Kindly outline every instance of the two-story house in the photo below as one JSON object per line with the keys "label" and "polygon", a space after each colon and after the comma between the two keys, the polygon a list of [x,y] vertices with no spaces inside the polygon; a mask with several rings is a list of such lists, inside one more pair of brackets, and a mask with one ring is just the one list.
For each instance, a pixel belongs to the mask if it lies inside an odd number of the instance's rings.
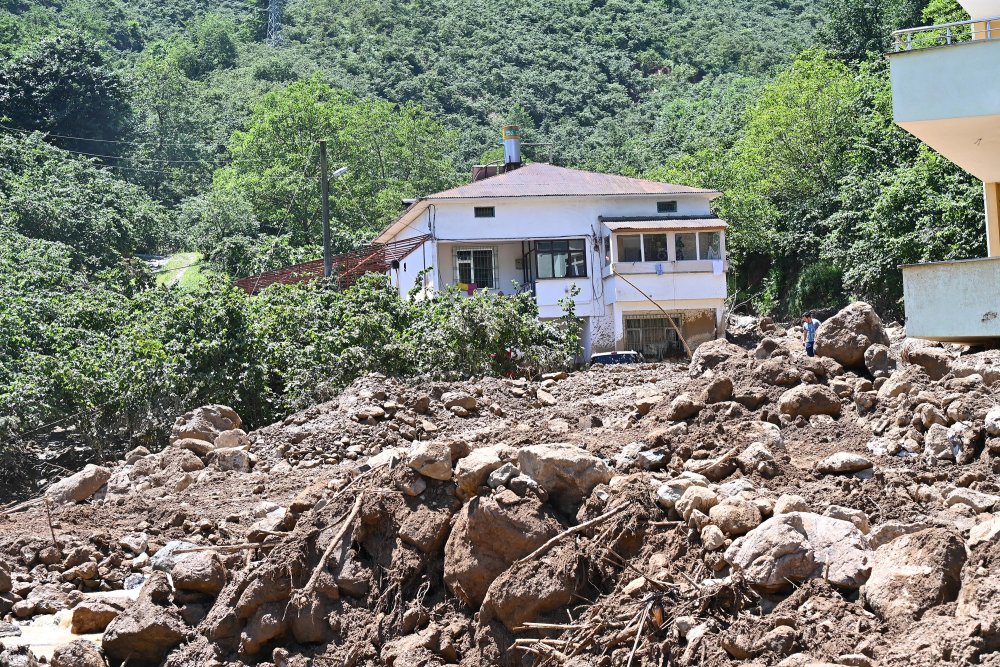
{"label": "two-story house", "polygon": [[573,284],[579,291],[574,300],[577,315],[582,317],[584,353],[634,349],[653,359],[684,355],[702,342],[722,336],[726,286],[725,222],[712,214],[710,203],[720,192],[685,186],[571,169],[540,163],[521,165],[515,129],[505,128],[506,159],[502,167],[475,167],[471,183],[420,198],[380,234],[375,243],[397,248],[412,239],[407,255],[396,260],[389,272],[403,296],[408,294],[422,275],[424,294],[454,285],[465,291],[486,290],[498,296],[528,289],[535,297],[541,318],[557,318],[564,312],[559,302],[570,294]]}
{"label": "two-story house", "polygon": [[938,341],[978,343],[1000,338],[1000,86],[991,82],[988,73],[1000,71],[1000,0],[959,0],[970,16],[970,20],[896,31],[889,56],[895,122],[956,164],[984,182],[985,222],[988,258],[929,263],[903,267],[907,334]]}

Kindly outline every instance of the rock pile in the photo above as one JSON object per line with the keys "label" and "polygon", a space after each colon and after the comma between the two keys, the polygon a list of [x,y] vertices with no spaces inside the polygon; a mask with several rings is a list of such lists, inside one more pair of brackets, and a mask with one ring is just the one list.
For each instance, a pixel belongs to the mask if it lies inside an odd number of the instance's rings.
{"label": "rock pile", "polygon": [[854,304],[822,324],[815,359],[803,356],[797,330],[762,321],[754,339],[744,324],[739,345],[719,340],[700,346],[690,363],[618,367],[516,380],[494,378],[408,386],[376,375],[357,381],[335,400],[247,434],[237,413],[222,405],[204,406],[179,418],[163,451],[132,450],[122,461],[89,467],[52,485],[41,500],[24,506],[0,526],[0,664],[31,664],[28,627],[61,624],[92,639],[64,643],[47,660],[54,665],[283,666],[386,664],[399,667],[453,664],[760,665],[992,664],[1000,653],[1000,617],[993,602],[1000,589],[1000,399],[1000,357],[991,352],[965,352],[905,340],[864,304]]}

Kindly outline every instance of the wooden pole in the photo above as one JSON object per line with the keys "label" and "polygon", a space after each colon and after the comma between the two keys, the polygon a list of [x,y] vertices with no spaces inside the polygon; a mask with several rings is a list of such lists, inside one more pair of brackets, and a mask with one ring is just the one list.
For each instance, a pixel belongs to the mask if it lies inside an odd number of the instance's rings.
{"label": "wooden pole", "polygon": [[332,261],[331,238],[329,211],[329,185],[328,172],[327,143],[324,139],[319,142],[320,148],[320,180],[323,238],[324,277],[329,278],[332,274]]}
{"label": "wooden pole", "polygon": [[664,314],[671,326],[677,334],[683,346],[688,357],[691,358],[693,354],[686,340],[680,330],[673,321],[673,317],[670,315],[652,299],[652,297],[644,292],[629,280],[612,268],[612,274],[620,278],[632,287],[653,304],[660,312]]}

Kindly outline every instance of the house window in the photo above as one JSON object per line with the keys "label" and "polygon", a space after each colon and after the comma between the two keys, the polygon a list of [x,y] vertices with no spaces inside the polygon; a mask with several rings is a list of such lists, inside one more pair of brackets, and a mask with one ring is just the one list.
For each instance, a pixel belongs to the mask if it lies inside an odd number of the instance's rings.
{"label": "house window", "polygon": [[622,235],[618,236],[618,261],[623,262],[638,262],[642,261],[642,250],[641,235]]}
{"label": "house window", "polygon": [[678,317],[669,318],[661,316],[645,315],[624,318],[627,348],[639,352],[648,359],[656,359],[660,360],[681,355],[683,351],[682,346],[675,327],[679,328],[680,322]]}
{"label": "house window", "polygon": [[657,213],[673,213],[677,212],[677,201],[657,201]]}
{"label": "house window", "polygon": [[698,235],[699,257],[701,259],[715,260],[722,259],[721,240],[721,236],[720,232],[715,231],[713,232],[700,232]]}
{"label": "house window", "polygon": [[693,233],[679,233],[675,234],[675,248],[677,261],[692,260],[698,259],[697,244],[697,234]]}
{"label": "house window", "polygon": [[642,234],[643,244],[643,251],[644,261],[651,262],[649,261],[664,262],[668,260],[668,246],[666,234]]}
{"label": "house window", "polygon": [[586,277],[586,247],[583,239],[569,240],[539,241],[536,243],[537,273],[539,279],[549,278]]}
{"label": "house window", "polygon": [[496,288],[496,273],[495,254],[492,249],[474,248],[476,249],[456,249],[454,259],[456,283],[475,284],[477,288]]}
{"label": "house window", "polygon": [[474,207],[474,217],[479,218],[495,218],[495,207]]}

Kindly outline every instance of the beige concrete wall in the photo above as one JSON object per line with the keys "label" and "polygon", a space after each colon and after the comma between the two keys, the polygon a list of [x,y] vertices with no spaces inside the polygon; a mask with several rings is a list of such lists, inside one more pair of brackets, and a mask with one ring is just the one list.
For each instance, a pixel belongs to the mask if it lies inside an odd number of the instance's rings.
{"label": "beige concrete wall", "polygon": [[1000,256],[1000,183],[987,183],[984,183],[984,205],[986,222],[987,242],[987,251],[988,256],[993,257]]}
{"label": "beige concrete wall", "polygon": [[909,336],[945,342],[972,343],[1000,339],[1000,257],[916,265],[903,268],[904,297],[906,310],[906,331]]}

